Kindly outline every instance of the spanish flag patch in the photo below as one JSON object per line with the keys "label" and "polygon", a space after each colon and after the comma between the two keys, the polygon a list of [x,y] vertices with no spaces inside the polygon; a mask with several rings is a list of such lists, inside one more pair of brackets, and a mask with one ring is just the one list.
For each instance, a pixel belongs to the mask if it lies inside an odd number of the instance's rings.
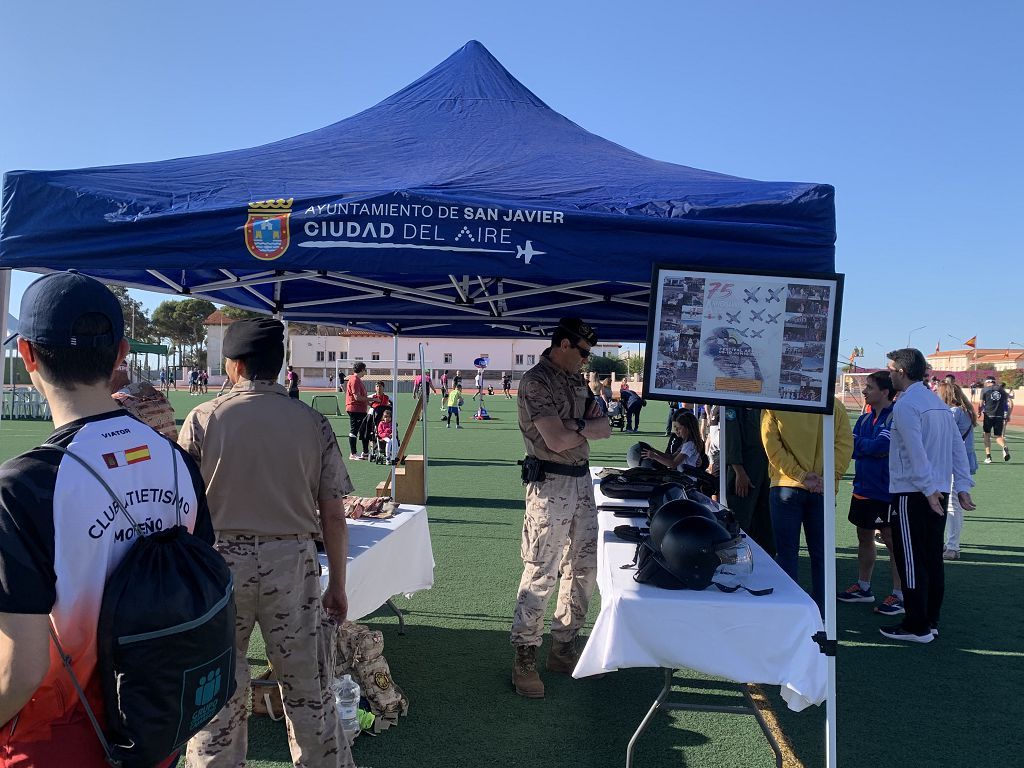
{"label": "spanish flag patch", "polygon": [[103,454],[102,457],[108,468],[112,469],[137,463],[150,460],[151,454],[148,445],[144,445],[111,453]]}

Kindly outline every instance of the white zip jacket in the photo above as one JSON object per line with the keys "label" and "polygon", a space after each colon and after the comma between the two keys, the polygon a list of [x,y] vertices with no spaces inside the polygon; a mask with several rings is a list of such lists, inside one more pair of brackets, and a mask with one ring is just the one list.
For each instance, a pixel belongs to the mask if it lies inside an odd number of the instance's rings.
{"label": "white zip jacket", "polygon": [[918,492],[927,496],[935,492],[948,493],[952,476],[954,492],[967,491],[974,486],[970,473],[965,444],[961,437],[950,409],[939,397],[921,382],[916,382],[899,395],[894,405],[889,458],[890,492],[895,494]]}

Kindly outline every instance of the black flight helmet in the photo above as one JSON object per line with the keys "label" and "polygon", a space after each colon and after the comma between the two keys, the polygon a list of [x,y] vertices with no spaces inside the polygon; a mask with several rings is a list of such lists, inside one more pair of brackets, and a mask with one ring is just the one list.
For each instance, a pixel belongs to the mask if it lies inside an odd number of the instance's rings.
{"label": "black flight helmet", "polygon": [[677,523],[686,518],[693,517],[700,517],[715,523],[716,518],[712,512],[702,505],[685,498],[668,502],[660,507],[652,517],[650,525],[650,542],[656,551],[660,551],[666,532]]}
{"label": "black flight helmet", "polygon": [[703,590],[710,585],[718,568],[722,562],[718,549],[730,547],[735,540],[718,522],[696,515],[681,519],[665,532],[661,544],[662,559],[669,571],[688,589]]}

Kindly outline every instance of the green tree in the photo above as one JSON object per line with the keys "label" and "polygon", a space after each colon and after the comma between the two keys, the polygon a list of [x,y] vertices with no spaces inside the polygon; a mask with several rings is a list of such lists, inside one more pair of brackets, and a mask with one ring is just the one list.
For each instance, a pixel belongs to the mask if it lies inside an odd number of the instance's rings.
{"label": "green tree", "polygon": [[644,369],[644,357],[640,355],[628,357],[628,373],[631,375],[635,375],[642,374]]}
{"label": "green tree", "polygon": [[125,325],[125,333],[135,340],[150,342],[155,340],[153,327],[149,315],[140,302],[130,296],[126,287],[118,285],[108,285],[109,289],[117,299],[121,306]]}
{"label": "green tree", "polygon": [[198,365],[201,359],[199,353],[206,336],[205,319],[215,311],[215,306],[206,299],[189,298],[189,299],[164,301],[154,309],[152,319],[153,325],[160,337],[168,339],[179,352],[181,362],[186,365]]}
{"label": "green tree", "polygon": [[588,370],[594,372],[600,377],[606,376],[614,373],[619,376],[626,375],[626,362],[616,356],[595,356],[588,357]]}
{"label": "green tree", "polygon": [[231,306],[223,306],[221,311],[225,316],[233,320],[250,319],[266,317],[269,316],[265,313],[261,313],[250,310],[243,309]]}

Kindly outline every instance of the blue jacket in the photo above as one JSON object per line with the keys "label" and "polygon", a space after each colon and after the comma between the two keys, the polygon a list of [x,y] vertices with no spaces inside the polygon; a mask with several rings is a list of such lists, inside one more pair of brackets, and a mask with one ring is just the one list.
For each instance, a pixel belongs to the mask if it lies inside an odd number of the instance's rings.
{"label": "blue jacket", "polygon": [[888,501],[892,498],[889,489],[889,472],[890,428],[892,420],[892,405],[882,411],[875,420],[875,413],[865,413],[861,415],[853,429],[854,444],[853,455],[855,462],[855,476],[853,484],[853,493],[858,496],[881,501]]}

